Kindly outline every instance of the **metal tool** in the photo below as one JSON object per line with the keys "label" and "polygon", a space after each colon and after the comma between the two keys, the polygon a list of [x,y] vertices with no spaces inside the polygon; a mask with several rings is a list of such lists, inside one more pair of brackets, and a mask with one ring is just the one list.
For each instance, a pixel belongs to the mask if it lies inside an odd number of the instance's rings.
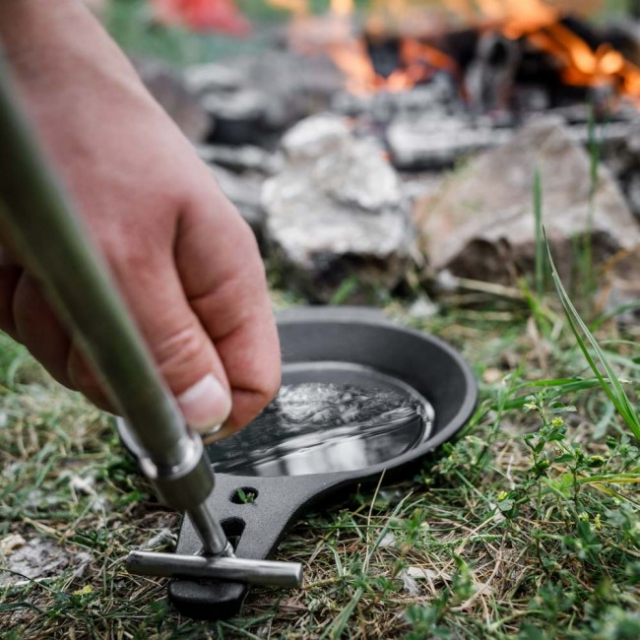
{"label": "metal tool", "polygon": [[48,297],[99,375],[111,399],[125,419],[131,434],[138,446],[140,467],[154,485],[159,496],[168,506],[187,514],[199,536],[204,557],[132,552],[128,562],[129,570],[145,575],[177,575],[286,586],[301,586],[301,565],[235,558],[223,529],[206,502],[214,487],[214,474],[200,437],[187,428],[172,395],[159,374],[149,353],[95,246],[49,168],[19,109],[4,61],[0,56],[0,230],[38,278]]}

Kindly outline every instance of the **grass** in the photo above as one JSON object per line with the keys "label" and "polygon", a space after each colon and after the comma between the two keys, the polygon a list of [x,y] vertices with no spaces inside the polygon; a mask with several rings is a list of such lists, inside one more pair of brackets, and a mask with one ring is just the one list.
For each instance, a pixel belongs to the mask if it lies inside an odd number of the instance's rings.
{"label": "grass", "polygon": [[[282,543],[278,557],[305,562],[305,586],[302,591],[252,590],[240,617],[219,623],[196,622],[179,616],[166,601],[165,580],[128,576],[122,562],[128,550],[155,538],[158,549],[172,547],[168,530],[177,531],[177,517],[159,506],[119,445],[108,418],[74,395],[55,385],[25,353],[5,336],[0,346],[1,421],[0,544],[11,534],[51,541],[70,554],[72,562],[43,580],[0,588],[0,626],[3,638],[419,638],[506,639],[628,639],[640,637],[640,534],[637,484],[640,480],[637,444],[610,396],[602,392],[562,315],[540,306],[550,329],[531,330],[532,309],[520,300],[504,301],[485,293],[484,309],[447,308],[426,323],[412,320],[402,302],[392,301],[387,311],[415,327],[440,335],[459,347],[475,366],[482,383],[482,401],[469,427],[405,482],[358,491],[331,510],[311,513],[300,521]],[[635,333],[625,334],[610,320],[601,324],[597,331],[608,359],[614,358],[615,376],[633,378],[637,367]],[[72,558],[86,552],[92,560],[78,575]],[[635,406],[635,384],[628,383],[629,404]]]}

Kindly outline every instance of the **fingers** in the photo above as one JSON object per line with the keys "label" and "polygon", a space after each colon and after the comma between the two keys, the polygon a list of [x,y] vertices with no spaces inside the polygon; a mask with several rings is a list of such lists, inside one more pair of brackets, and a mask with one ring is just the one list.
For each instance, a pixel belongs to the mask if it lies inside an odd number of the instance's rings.
{"label": "fingers", "polygon": [[[176,270],[173,254],[167,246],[143,246],[145,242],[121,243],[119,249],[112,249],[108,254],[114,274],[160,371],[176,398],[187,423],[202,434],[217,429],[226,419],[231,409],[229,385],[223,366],[207,333],[189,304]],[[138,229],[137,234],[145,234]]]}
{"label": "fingers", "polygon": [[66,365],[70,346],[70,341],[66,332],[47,301],[39,284],[35,278],[24,271],[20,277],[13,294],[12,310],[16,339],[27,347],[33,356],[42,363],[52,376],[67,387],[74,387],[68,374]]}
{"label": "fingers", "polygon": [[11,252],[4,247],[0,245],[0,329],[8,334],[14,339],[18,339],[16,326],[13,314],[13,301],[15,292],[23,272],[23,270]]}
{"label": "fingers", "polygon": [[8,334],[14,339],[18,340],[17,329],[13,315],[13,300],[15,292],[22,274],[22,269],[16,265],[0,265],[0,329]]}
{"label": "fingers", "polygon": [[[268,295],[264,269],[253,234],[206,172],[203,181],[189,197],[190,204],[176,217],[139,216],[101,229],[100,240],[115,279],[162,374],[175,396],[187,422],[201,433],[211,432],[224,423],[226,431],[238,429],[255,417],[275,394],[280,384],[280,357],[277,333]],[[35,279],[15,269],[0,265],[0,326],[14,334],[61,383],[81,391],[98,406],[112,410],[104,389],[62,327]]]}
{"label": "fingers", "polygon": [[211,178],[206,189],[182,218],[176,245],[176,262],[185,292],[192,307],[213,344],[224,367],[232,392],[232,410],[225,427],[232,431],[242,427],[258,414],[276,393],[280,383],[280,356],[278,338],[269,298],[263,264],[252,232]]}
{"label": "fingers", "polygon": [[76,344],[71,344],[67,357],[66,364],[67,373],[70,380],[72,388],[79,391],[94,404],[102,409],[116,414],[118,410],[110,399],[105,388],[87,362],[86,359]]}

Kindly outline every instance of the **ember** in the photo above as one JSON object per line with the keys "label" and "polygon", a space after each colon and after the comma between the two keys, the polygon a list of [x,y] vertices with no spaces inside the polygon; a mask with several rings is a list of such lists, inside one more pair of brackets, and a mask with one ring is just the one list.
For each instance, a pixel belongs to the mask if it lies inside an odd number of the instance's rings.
{"label": "ember", "polygon": [[[475,56],[468,56],[468,49],[479,51],[492,39],[504,42],[502,48],[515,52],[510,58],[512,79],[526,77],[531,57],[537,56],[539,73],[557,77],[560,82],[572,87],[609,89],[612,95],[625,97],[634,102],[640,100],[640,68],[611,43],[580,19],[574,18],[568,10],[541,0],[443,0],[439,11],[402,0],[377,0],[367,16],[356,16],[353,0],[331,0],[330,12],[324,17],[313,16],[306,0],[269,0],[272,5],[292,11],[291,41],[296,50],[306,53],[324,51],[345,75],[346,90],[361,95],[377,92],[400,92],[429,81],[438,73],[446,73],[454,79],[463,98],[467,99],[473,94],[469,86],[474,81],[469,76]],[[463,35],[467,42],[461,48],[460,41]],[[513,87],[507,87],[508,93],[517,93]]]}

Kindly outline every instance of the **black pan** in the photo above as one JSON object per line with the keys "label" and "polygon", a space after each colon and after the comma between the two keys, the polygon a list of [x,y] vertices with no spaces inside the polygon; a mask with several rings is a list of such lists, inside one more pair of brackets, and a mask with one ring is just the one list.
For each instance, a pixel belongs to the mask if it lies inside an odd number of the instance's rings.
{"label": "black pan", "polygon": [[[212,510],[235,543],[237,557],[262,559],[270,557],[287,528],[310,506],[365,481],[378,479],[384,470],[386,479],[399,477],[403,470],[454,436],[470,418],[476,402],[477,388],[473,374],[461,356],[446,344],[428,335],[392,324],[378,311],[358,308],[314,307],[285,311],[278,320],[283,360],[283,388],[314,390],[314,383],[337,385],[346,390],[332,406],[332,410],[314,416],[313,426],[292,438],[280,428],[269,410],[241,432],[207,448],[216,472],[216,486],[210,500]],[[175,579],[169,585],[170,598],[179,610],[189,616],[214,619],[236,615],[248,590],[245,584]],[[345,435],[352,407],[369,418],[389,407],[389,402],[407,417],[406,405],[415,409],[413,419],[400,420],[400,427],[378,432],[374,438],[362,441]],[[197,554],[201,549],[199,539],[188,518],[183,520],[176,553]],[[353,387],[365,391],[359,395],[348,392]],[[287,404],[286,394],[280,402]]]}

